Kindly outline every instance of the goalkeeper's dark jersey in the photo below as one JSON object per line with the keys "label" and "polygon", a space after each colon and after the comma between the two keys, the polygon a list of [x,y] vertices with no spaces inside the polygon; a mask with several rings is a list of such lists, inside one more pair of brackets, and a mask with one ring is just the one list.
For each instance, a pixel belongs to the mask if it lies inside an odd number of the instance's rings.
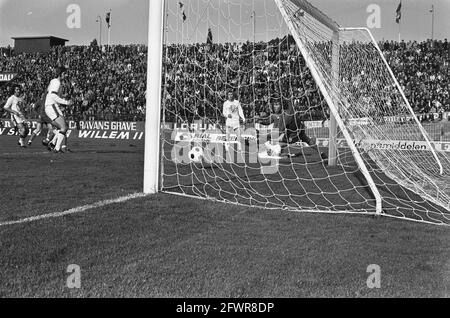
{"label": "goalkeeper's dark jersey", "polygon": [[40,98],[35,104],[35,106],[34,108],[37,114],[43,116],[41,115],[45,114],[45,99]]}
{"label": "goalkeeper's dark jersey", "polygon": [[271,114],[267,119],[262,122],[264,124],[273,124],[274,129],[278,128],[279,132],[282,133],[296,132],[296,131],[305,129],[304,121],[301,115],[298,111],[297,114],[293,109],[291,105],[287,110],[281,110],[281,113]]}
{"label": "goalkeeper's dark jersey", "polygon": [[309,144],[311,139],[306,135],[305,131],[305,127],[304,120],[302,113],[294,111],[291,104],[287,110],[281,110],[281,113],[272,114],[266,119],[260,123],[267,124],[273,124],[273,128],[278,130],[280,134],[284,134],[283,141],[288,143],[292,143],[296,142],[300,140]]}

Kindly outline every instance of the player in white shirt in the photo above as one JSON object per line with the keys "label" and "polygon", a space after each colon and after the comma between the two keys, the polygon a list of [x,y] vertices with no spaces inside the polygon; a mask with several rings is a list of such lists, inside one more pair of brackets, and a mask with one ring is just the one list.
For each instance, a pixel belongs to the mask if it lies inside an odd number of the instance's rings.
{"label": "player in white shirt", "polygon": [[12,96],[9,97],[4,107],[5,111],[11,114],[11,119],[18,129],[19,133],[19,145],[22,147],[26,147],[25,143],[25,139],[29,132],[28,122],[25,117],[23,113],[23,100],[20,96],[21,94],[21,90],[20,86],[15,85],[12,89]]}
{"label": "player in white shirt", "polygon": [[228,94],[228,100],[224,102],[223,107],[223,115],[226,119],[226,138],[227,142],[225,144],[226,151],[229,151],[229,146],[230,134],[234,132],[237,136],[238,146],[238,151],[242,151],[241,144],[241,135],[240,118],[245,123],[245,118],[242,107],[239,101],[235,99],[234,94],[231,90]]}
{"label": "player in white shirt", "polygon": [[58,132],[56,136],[56,144],[54,150],[56,152],[61,152],[66,139],[66,134],[68,130],[68,126],[62,112],[59,107],[59,105],[65,105],[69,106],[72,105],[71,101],[68,101],[59,97],[60,92],[61,88],[61,80],[65,79],[66,73],[66,69],[58,66],[57,71],[56,78],[52,79],[48,87],[47,94],[45,101],[45,112],[52,122],[52,124],[58,128]]}

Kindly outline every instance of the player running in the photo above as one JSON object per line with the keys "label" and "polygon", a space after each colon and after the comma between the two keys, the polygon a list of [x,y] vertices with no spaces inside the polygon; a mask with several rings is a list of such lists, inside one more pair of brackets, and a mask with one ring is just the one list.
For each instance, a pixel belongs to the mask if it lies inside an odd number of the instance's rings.
{"label": "player running", "polygon": [[31,146],[33,141],[37,135],[41,133],[43,127],[47,127],[47,137],[42,140],[42,144],[47,147],[54,134],[53,129],[50,118],[46,115],[45,110],[45,105],[46,93],[43,93],[40,99],[33,105],[33,109],[35,110],[38,115],[38,121],[35,129],[31,135],[28,142],[28,146]]}
{"label": "player running", "polygon": [[64,80],[66,73],[66,69],[62,67],[58,67],[56,73],[56,78],[52,79],[50,83],[48,88],[48,92],[45,101],[45,112],[51,121],[52,125],[58,127],[58,132],[56,136],[56,144],[53,152],[62,152],[62,147],[65,143],[66,138],[66,134],[68,130],[68,126],[62,112],[59,107],[59,105],[65,105],[69,106],[73,103],[59,97],[61,86],[61,80]]}
{"label": "player running", "polygon": [[19,133],[19,139],[18,143],[22,149],[26,147],[25,143],[25,139],[29,133],[29,129],[28,122],[24,116],[22,107],[23,105],[23,99],[20,97],[21,93],[21,87],[15,84],[12,88],[12,95],[8,99],[4,106],[4,110],[11,114],[11,119],[17,128]]}
{"label": "player running", "polygon": [[279,133],[279,137],[273,138],[271,134],[267,135],[267,141],[265,144],[268,156],[279,156],[282,158],[296,157],[302,154],[302,152],[296,153],[290,153],[288,149],[288,145],[301,141],[309,145],[309,147],[317,152],[325,162],[328,158],[325,153],[319,151],[318,147],[312,139],[306,135],[306,130],[303,119],[301,118],[301,114],[293,109],[292,103],[288,103],[288,109],[284,111],[279,101],[275,101],[273,107],[273,113],[267,120],[257,120],[264,124],[273,124],[273,129],[278,129]]}
{"label": "player running", "polygon": [[233,131],[237,135],[238,147],[238,151],[242,151],[241,141],[241,137],[240,118],[245,123],[245,118],[242,107],[239,101],[235,99],[234,94],[231,90],[228,94],[228,100],[224,102],[223,107],[223,115],[226,119],[226,139],[225,148],[228,153],[229,149],[229,145],[230,135]]}

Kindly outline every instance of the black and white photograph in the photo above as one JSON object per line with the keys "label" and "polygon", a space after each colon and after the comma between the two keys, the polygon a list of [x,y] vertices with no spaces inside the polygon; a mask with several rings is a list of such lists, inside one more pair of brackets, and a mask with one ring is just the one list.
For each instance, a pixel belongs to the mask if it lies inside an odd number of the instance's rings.
{"label": "black and white photograph", "polygon": [[164,312],[206,315],[221,313],[281,313],[288,304],[276,300],[314,298],[450,298],[450,43],[450,0],[0,0],[0,298],[130,298],[165,299]]}

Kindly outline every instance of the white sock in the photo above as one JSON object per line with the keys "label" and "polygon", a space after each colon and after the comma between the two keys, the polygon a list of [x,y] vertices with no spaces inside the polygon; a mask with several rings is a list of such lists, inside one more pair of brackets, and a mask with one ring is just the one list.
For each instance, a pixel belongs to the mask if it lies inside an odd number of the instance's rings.
{"label": "white sock", "polygon": [[55,148],[56,151],[60,151],[65,138],[65,134],[64,134],[60,132],[59,131],[57,138],[57,140]]}
{"label": "white sock", "polygon": [[54,145],[56,145],[57,140],[59,133],[55,133],[57,134],[54,134],[53,138],[50,143]]}

